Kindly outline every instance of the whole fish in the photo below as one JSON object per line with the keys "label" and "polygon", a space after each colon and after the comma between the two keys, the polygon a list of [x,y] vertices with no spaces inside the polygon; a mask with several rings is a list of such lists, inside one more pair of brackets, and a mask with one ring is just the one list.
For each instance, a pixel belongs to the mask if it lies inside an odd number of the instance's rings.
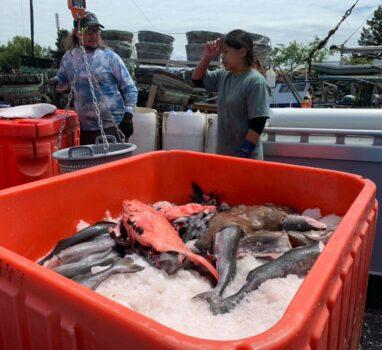
{"label": "whole fish", "polygon": [[108,233],[109,228],[114,228],[116,224],[112,222],[101,221],[95,224],[86,228],[67,238],[58,241],[55,247],[48,255],[38,262],[38,264],[42,265],[56,255],[61,251],[74,245],[88,241],[98,236],[103,234]]}
{"label": "whole fish", "polygon": [[326,225],[308,217],[291,214],[294,209],[283,206],[278,206],[269,204],[265,205],[245,206],[243,205],[231,208],[230,210],[218,213],[209,222],[206,234],[199,239],[196,244],[197,248],[203,252],[207,251],[211,251],[215,234],[226,227],[233,226],[238,226],[243,231],[245,235],[252,235],[257,231],[261,230],[274,231],[286,230],[301,231],[325,229]]}
{"label": "whole fish", "polygon": [[123,244],[123,240],[125,235],[124,231],[126,231],[128,241],[137,242],[153,251],[161,253],[168,252],[178,253],[180,261],[187,257],[189,261],[202,266],[217,280],[219,275],[213,265],[203,257],[192,252],[184,243],[177,232],[165,217],[150,206],[143,203],[137,200],[127,200],[123,202],[124,211],[121,228],[114,230],[115,239]]}
{"label": "whole fish", "polygon": [[209,222],[207,231],[196,243],[197,248],[202,251],[211,251],[216,233],[222,231],[224,228],[232,226],[238,226],[245,235],[250,235],[259,230],[264,230],[277,231],[281,229],[281,225],[283,221],[293,210],[293,209],[285,207],[270,205],[263,205],[247,206],[241,205],[225,211],[217,213]]}
{"label": "whole fish", "polygon": [[126,257],[117,261],[113,265],[106,269],[97,273],[83,276],[79,276],[73,279],[77,282],[89,288],[94,290],[105,280],[109,277],[114,274],[123,273],[134,273],[140,271],[144,269],[144,267],[134,264],[134,260],[129,257]]}
{"label": "whole fish", "polygon": [[236,272],[236,255],[242,230],[235,226],[231,226],[224,229],[216,234],[214,245],[214,255],[216,259],[216,264],[219,275],[219,279],[214,289],[210,291],[200,294],[194,297],[195,298],[206,300],[211,306],[219,303],[225,289],[235,276]]}
{"label": "whole fish", "polygon": [[66,277],[71,278],[78,275],[83,274],[90,272],[92,267],[97,266],[103,266],[111,264],[120,259],[120,257],[118,253],[114,251],[110,248],[105,252],[98,253],[89,255],[80,260],[76,262],[66,264],[53,268],[53,272],[54,271]]}
{"label": "whole fish", "polygon": [[261,230],[254,233],[255,234],[248,235],[241,239],[239,244],[238,255],[243,255],[248,252],[249,253],[256,258],[266,258],[275,259],[279,257],[283,254],[292,249],[292,247],[287,234],[285,232],[275,231],[269,231]]}
{"label": "whole fish", "polygon": [[324,230],[328,227],[325,224],[306,216],[293,215],[289,215],[283,220],[282,224],[282,228],[287,231],[299,231],[304,232],[302,231],[320,230]]}
{"label": "whole fish", "polygon": [[65,264],[79,260],[85,256],[96,253],[105,252],[109,249],[116,246],[117,243],[110,237],[102,237],[89,242],[82,243],[72,246],[61,251],[51,259],[44,265],[49,268],[53,268],[63,264]]}
{"label": "whole fish", "polygon": [[261,284],[270,279],[280,278],[285,277],[290,274],[295,274],[300,277],[305,276],[312,267],[317,258],[320,254],[322,250],[322,243],[316,243],[316,244],[309,246],[297,248],[290,250],[277,259],[258,267],[248,273],[247,280],[245,284],[237,293],[226,298],[219,303],[211,306],[211,311],[215,314],[225,314],[232,310],[247,294],[256,290]]}

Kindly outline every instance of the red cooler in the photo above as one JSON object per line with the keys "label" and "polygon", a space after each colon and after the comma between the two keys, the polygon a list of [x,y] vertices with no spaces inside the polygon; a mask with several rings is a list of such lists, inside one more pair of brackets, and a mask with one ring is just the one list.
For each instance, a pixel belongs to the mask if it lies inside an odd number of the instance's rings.
{"label": "red cooler", "polygon": [[[58,174],[58,168],[57,163],[52,157],[52,152],[54,152],[56,143],[65,114],[64,110],[57,110],[53,113],[40,119],[0,119],[0,189],[50,177]],[[61,141],[61,148],[71,147],[79,144],[79,123],[77,114],[73,111],[69,111]]]}

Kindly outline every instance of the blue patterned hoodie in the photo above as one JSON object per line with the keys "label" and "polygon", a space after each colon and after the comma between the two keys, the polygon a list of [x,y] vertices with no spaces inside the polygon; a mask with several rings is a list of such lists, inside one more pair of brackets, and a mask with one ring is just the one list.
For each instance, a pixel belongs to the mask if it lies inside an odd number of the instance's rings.
{"label": "blue patterned hoodie", "polygon": [[[138,93],[137,89],[125,65],[120,57],[110,49],[99,48],[92,52],[87,54],[91,72],[98,82],[101,91],[101,95],[95,87],[95,92],[104,128],[108,128],[120,123],[125,111],[133,113],[136,105]],[[80,48],[75,48],[65,53],[61,62],[59,70],[56,76],[60,85],[66,85],[72,81],[76,68],[79,67],[77,79],[74,92],[74,103],[75,109],[79,116],[81,129],[88,131],[93,131],[99,129],[95,110],[88,80],[84,58],[81,52]]]}

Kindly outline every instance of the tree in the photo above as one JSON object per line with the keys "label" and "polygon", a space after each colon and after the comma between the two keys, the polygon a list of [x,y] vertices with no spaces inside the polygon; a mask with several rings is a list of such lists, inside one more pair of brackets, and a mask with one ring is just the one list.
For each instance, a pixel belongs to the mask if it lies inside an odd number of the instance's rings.
{"label": "tree", "polygon": [[65,47],[65,43],[70,34],[66,29],[59,29],[57,33],[56,46],[57,50],[51,50],[51,53],[54,59],[56,59],[57,63],[59,64],[66,50]]}
{"label": "tree", "polygon": [[[306,65],[308,58],[309,54],[314,47],[316,47],[320,40],[317,36],[313,41],[307,44],[299,43],[297,41],[293,41],[286,45],[282,44],[278,44],[272,51],[271,55],[276,65],[280,66],[288,71],[286,73],[293,78],[293,74],[296,69],[302,65]],[[329,50],[325,49],[322,49],[317,51],[313,57],[315,62],[321,62],[328,56]]]}
{"label": "tree", "polygon": [[[15,36],[5,45],[0,45],[0,69],[6,69],[10,66],[14,69],[18,69],[20,65],[20,56],[29,55],[31,51],[31,39],[26,37],[19,36]],[[42,58],[51,58],[49,48],[45,48],[35,43],[34,49],[35,57]]]}
{"label": "tree", "polygon": [[345,57],[344,61],[345,59],[346,64],[353,65],[366,64],[372,64],[373,62],[373,58],[368,57],[364,57],[360,55],[350,55],[352,56]]}
{"label": "tree", "polygon": [[373,18],[367,21],[367,26],[363,28],[360,39],[358,42],[360,46],[378,46],[382,45],[382,6],[379,6],[375,12]]}

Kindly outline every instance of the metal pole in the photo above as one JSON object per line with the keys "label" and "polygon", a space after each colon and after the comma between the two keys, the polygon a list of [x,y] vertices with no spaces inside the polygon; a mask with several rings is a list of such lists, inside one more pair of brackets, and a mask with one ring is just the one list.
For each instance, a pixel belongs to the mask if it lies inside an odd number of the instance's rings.
{"label": "metal pole", "polygon": [[35,57],[34,56],[34,21],[33,4],[33,0],[30,0],[30,16],[31,34],[31,56]]}
{"label": "metal pole", "polygon": [[55,14],[56,24],[57,32],[59,32],[60,28],[59,14],[57,13]]}

